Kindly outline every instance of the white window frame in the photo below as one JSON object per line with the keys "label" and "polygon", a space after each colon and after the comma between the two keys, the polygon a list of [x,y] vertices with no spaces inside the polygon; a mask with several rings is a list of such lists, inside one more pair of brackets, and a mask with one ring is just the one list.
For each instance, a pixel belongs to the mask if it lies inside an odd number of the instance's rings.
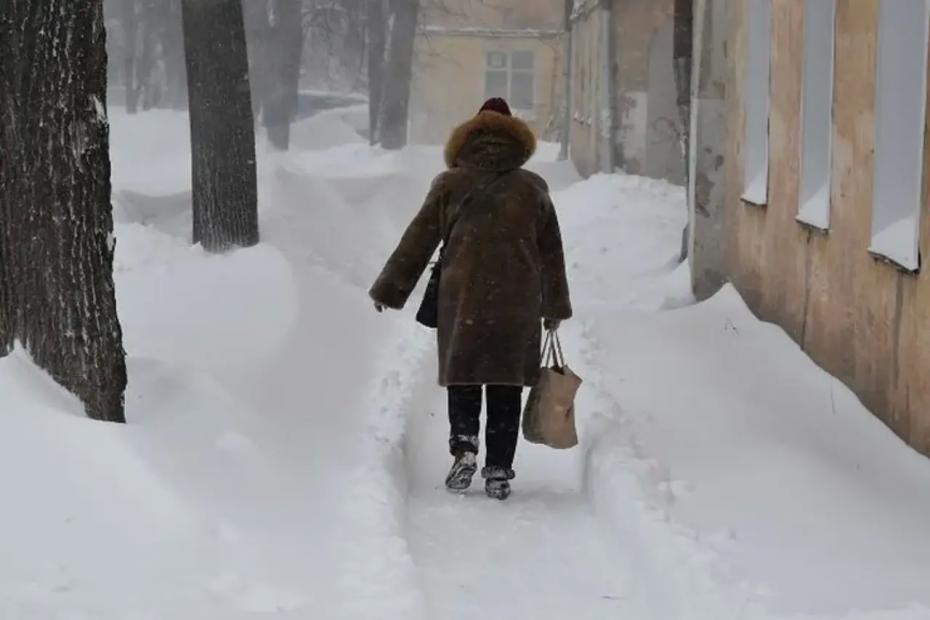
{"label": "white window frame", "polygon": [[744,101],[745,119],[743,153],[744,179],[742,200],[752,204],[766,205],[768,198],[770,81],[771,47],[771,0],[747,0],[746,39],[746,59],[744,81]]}
{"label": "white window frame", "polygon": [[[531,49],[520,48],[512,50],[490,49],[485,50],[484,57],[484,70],[483,74],[485,97],[500,96],[487,91],[487,73],[492,72],[507,72],[507,93],[503,96],[510,104],[514,113],[519,117],[529,120],[535,119],[535,108],[539,103],[538,90],[538,81],[536,69],[538,60],[536,52]],[[533,104],[531,108],[518,107],[514,104],[513,91],[513,74],[529,74],[532,78],[532,92]],[[529,53],[533,60],[533,65],[531,69],[513,68],[513,54]],[[491,67],[490,62],[491,54],[500,54],[506,57],[507,61],[505,69]]]}
{"label": "white window frame", "polygon": [[876,60],[874,181],[873,188],[871,253],[887,259],[910,272],[919,269],[919,235],[923,196],[923,157],[927,104],[926,98],[928,41],[930,37],[930,0],[879,0]]}
{"label": "white window frame", "polygon": [[824,231],[829,229],[831,201],[832,149],[836,0],[805,0],[803,81],[802,82],[801,177],[799,199],[798,221]]}

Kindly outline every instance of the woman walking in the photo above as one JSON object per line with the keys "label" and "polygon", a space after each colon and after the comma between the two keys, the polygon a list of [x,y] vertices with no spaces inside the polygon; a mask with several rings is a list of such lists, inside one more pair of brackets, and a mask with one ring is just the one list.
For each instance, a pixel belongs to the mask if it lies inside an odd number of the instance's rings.
{"label": "woman walking", "polygon": [[535,152],[536,139],[526,123],[512,116],[504,99],[490,99],[474,117],[454,130],[444,150],[447,169],[434,180],[427,198],[369,293],[377,309],[402,309],[441,242],[438,305],[439,384],[448,388],[450,430],[449,445],[454,462],[445,482],[448,489],[459,493],[468,489],[476,470],[483,390],[487,401],[486,464],[482,472],[488,496],[503,500],[509,496],[519,428],[523,387],[535,385],[540,373],[541,324],[552,330],[572,315],[559,224],[543,178],[521,168]]}

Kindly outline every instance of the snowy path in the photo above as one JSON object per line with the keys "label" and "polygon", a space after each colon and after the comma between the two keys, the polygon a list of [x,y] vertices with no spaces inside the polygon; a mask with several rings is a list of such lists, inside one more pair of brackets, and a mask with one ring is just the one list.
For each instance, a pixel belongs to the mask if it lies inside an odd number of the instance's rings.
{"label": "snowy path", "polygon": [[576,453],[558,453],[523,443],[519,446],[514,494],[505,504],[486,498],[479,475],[466,496],[448,494],[442,484],[450,459],[446,449],[447,426],[443,393],[429,380],[435,373],[431,371],[421,374],[425,379],[415,393],[408,412],[407,467],[410,490],[407,533],[412,554],[427,594],[430,617],[451,620],[477,618],[557,618],[600,619],[617,616],[629,608],[626,591],[627,581],[622,570],[610,561],[596,521],[581,491],[581,472]]}
{"label": "snowy path", "polygon": [[[403,468],[400,493],[407,500],[397,529],[413,562],[420,596],[413,612],[428,619],[515,618],[652,618],[641,597],[634,590],[634,565],[608,534],[609,525],[598,517],[585,487],[586,445],[567,452],[519,443],[513,497],[503,503],[486,498],[479,475],[466,496],[447,494],[442,483],[452,458],[448,455],[445,391],[436,386],[435,335],[413,324],[412,309],[380,318],[399,336],[392,352],[384,351],[391,362],[375,365],[384,368],[375,397],[387,403],[382,414],[388,421],[388,440],[394,434],[391,424],[401,424]],[[625,305],[657,306],[665,294],[656,291],[656,269],[665,269],[677,241],[681,224],[670,218],[671,240],[647,236],[620,251],[586,242],[590,229],[616,227],[617,212],[578,209],[563,213],[564,226],[573,240],[568,245],[576,303],[582,308],[615,304],[619,296]],[[561,165],[540,163],[557,192],[556,204],[579,204],[574,177]],[[592,349],[578,321],[565,330],[573,360],[592,378],[595,374],[579,351]],[[595,181],[586,195],[612,205],[619,189],[617,182],[605,177]],[[386,198],[408,213],[417,197],[389,188]],[[603,270],[589,271],[582,266],[596,262],[619,264],[617,280],[606,283]],[[600,397],[596,383],[586,386],[581,407],[588,413]],[[387,240],[393,244],[406,221],[397,216]],[[662,215],[650,214],[647,220],[663,222]],[[623,252],[639,257],[633,262]],[[379,265],[383,255],[373,259]]]}

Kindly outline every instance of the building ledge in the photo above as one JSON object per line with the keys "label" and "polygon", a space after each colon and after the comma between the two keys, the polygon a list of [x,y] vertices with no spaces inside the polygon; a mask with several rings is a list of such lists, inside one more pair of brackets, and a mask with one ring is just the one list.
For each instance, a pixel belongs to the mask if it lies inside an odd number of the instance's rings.
{"label": "building ledge", "polygon": [[740,201],[745,205],[753,207],[762,208],[767,208],[767,201],[759,201],[758,199],[754,199],[745,195],[740,197]]}
{"label": "building ledge", "polygon": [[823,236],[829,236],[829,227],[825,227],[817,223],[814,223],[808,220],[804,219],[799,214],[795,219],[798,224],[804,229],[815,234]]}
{"label": "building ledge", "polygon": [[[911,276],[917,276],[920,272],[920,266],[913,268],[903,265],[895,259],[888,256],[874,249],[870,248],[868,251],[870,255],[876,263],[880,263],[888,266],[903,274]],[[920,259],[918,256],[918,263],[920,263]]]}
{"label": "building ledge", "polygon": [[562,36],[567,33],[563,30],[516,29],[504,29],[469,27],[455,27],[433,26],[426,25],[418,28],[418,34],[430,36],[482,37],[487,38],[550,38]]}

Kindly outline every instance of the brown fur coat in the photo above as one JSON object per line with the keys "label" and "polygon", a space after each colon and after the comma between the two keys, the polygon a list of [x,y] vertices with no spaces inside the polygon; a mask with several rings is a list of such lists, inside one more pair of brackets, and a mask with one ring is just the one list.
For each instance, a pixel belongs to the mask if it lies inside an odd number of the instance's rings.
{"label": "brown fur coat", "polygon": [[[545,180],[521,168],[534,153],[536,142],[531,130],[520,119],[484,111],[455,130],[446,145],[445,158],[449,169],[435,179],[423,206],[410,225],[369,293],[376,302],[395,309],[402,309],[443,238],[447,239],[440,285],[438,339],[440,385],[534,385],[539,377],[541,318],[566,319],[572,315],[558,221]],[[462,207],[472,189],[493,182],[488,189]]]}

